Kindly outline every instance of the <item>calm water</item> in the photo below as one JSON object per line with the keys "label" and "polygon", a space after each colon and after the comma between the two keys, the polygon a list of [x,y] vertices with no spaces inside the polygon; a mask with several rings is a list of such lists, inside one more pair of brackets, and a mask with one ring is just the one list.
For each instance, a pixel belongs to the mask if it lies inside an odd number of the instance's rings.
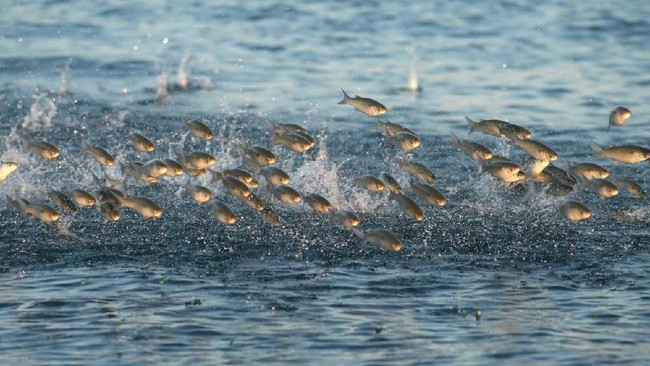
{"label": "calm water", "polygon": [[[589,139],[604,145],[628,143],[649,146],[650,3],[644,1],[569,3],[559,1],[437,2],[238,2],[112,1],[84,3],[56,1],[5,1],[0,9],[0,160],[20,162],[22,168],[0,185],[0,362],[7,365],[168,364],[477,365],[532,364],[567,365],[642,364],[650,362],[650,249],[650,210],[647,201],[624,193],[606,201],[583,189],[569,196],[590,206],[593,218],[574,224],[561,218],[557,208],[566,198],[546,195],[540,185],[523,194],[507,191],[479,172],[477,164],[450,146],[449,130],[522,162],[526,154],[501,140],[476,133],[468,136],[463,116],[504,119],[524,126],[560,154],[560,167],[565,160],[603,163],[614,177],[631,177],[650,190],[649,164],[628,165],[590,156]],[[151,159],[131,148],[126,135],[137,130],[155,139],[158,157],[171,157],[186,131],[180,117],[202,118],[218,135],[209,144],[189,137],[183,148],[214,153],[218,169],[240,166],[237,143],[256,143],[273,149],[301,192],[319,192],[336,206],[360,212],[362,229],[392,229],[405,243],[404,251],[392,254],[361,243],[355,235],[302,206],[272,202],[283,223],[274,229],[206,177],[167,179],[151,186],[127,180],[127,193],[150,197],[166,210],[162,219],[145,221],[126,209],[120,222],[107,223],[96,209],[65,217],[56,230],[4,208],[6,194],[46,203],[43,190],[95,189],[90,171],[103,175],[102,169],[79,151],[82,139],[106,148],[124,162]],[[394,165],[404,154],[385,146],[372,118],[339,104],[341,86],[350,93],[375,98],[390,108],[385,118],[410,127],[422,137],[422,146],[408,155],[430,166],[438,178],[434,185],[449,197],[446,207],[425,207],[426,220],[416,224],[384,195],[365,193],[351,184],[355,176],[388,171],[406,186],[409,178]],[[304,125],[317,137],[318,145],[302,157],[270,142],[267,119]],[[188,198],[184,187],[193,182],[208,185],[238,213],[239,223],[226,227]],[[17,131],[57,144],[63,154],[48,162],[21,151]],[[629,123],[605,133],[609,111],[620,104],[634,111]],[[415,68],[423,92],[406,91],[410,69]],[[119,177],[119,167],[106,169],[111,176]]]}

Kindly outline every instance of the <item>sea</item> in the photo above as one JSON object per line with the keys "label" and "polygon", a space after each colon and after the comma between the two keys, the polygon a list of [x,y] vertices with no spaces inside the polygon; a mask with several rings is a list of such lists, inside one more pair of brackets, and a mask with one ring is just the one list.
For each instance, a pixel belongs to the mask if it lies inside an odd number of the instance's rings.
{"label": "sea", "polygon": [[[650,361],[650,202],[625,190],[608,200],[580,186],[566,196],[553,195],[542,183],[527,182],[515,190],[500,183],[451,143],[451,133],[523,164],[529,155],[506,139],[472,132],[464,119],[499,119],[522,126],[560,155],[554,164],[596,163],[609,169],[610,178],[627,178],[650,190],[650,164],[618,162],[593,154],[591,142],[604,146],[631,144],[650,148],[650,2],[532,0],[450,1],[104,0],[4,0],[0,5],[0,161],[20,163],[20,167],[0,184],[0,365],[649,365]],[[150,184],[128,177],[123,181],[125,194],[153,199],[165,212],[159,219],[146,219],[125,207],[118,222],[107,221],[97,207],[82,208],[52,224],[24,217],[7,205],[8,197],[49,204],[47,192],[81,189],[97,193],[104,178],[121,179],[121,166],[103,167],[82,151],[82,144],[103,147],[121,164],[177,157],[195,150],[215,156],[214,169],[245,168],[261,180],[255,191],[281,218],[276,227],[228,193],[212,175],[167,177]],[[362,241],[357,234],[300,203],[287,205],[270,197],[262,177],[242,163],[241,148],[255,145],[270,149],[298,192],[322,194],[336,209],[353,211],[361,218],[357,230],[390,230],[404,243],[397,253]],[[378,120],[339,102],[343,92],[380,101],[389,111],[378,118],[406,126],[420,137],[421,145],[408,153],[392,145],[377,127]],[[390,173],[424,212],[425,220],[414,222],[386,192],[369,192],[355,184],[355,177]],[[446,206],[428,206],[408,188],[413,177],[398,168],[400,160],[419,161],[435,173],[433,185],[447,198]],[[302,155],[272,141],[270,123],[290,123],[306,127],[317,144]],[[222,224],[207,207],[191,200],[187,188],[196,183],[208,187],[238,215],[235,225]],[[22,147],[20,137],[56,144],[62,155],[48,161]],[[583,202],[593,213],[587,221],[571,222],[558,209],[567,200]],[[192,136],[183,120],[202,120],[215,134],[209,141]],[[134,131],[149,137],[157,148],[149,154],[135,150],[128,138]],[[608,129],[609,112],[620,105],[633,111],[626,124]]]}

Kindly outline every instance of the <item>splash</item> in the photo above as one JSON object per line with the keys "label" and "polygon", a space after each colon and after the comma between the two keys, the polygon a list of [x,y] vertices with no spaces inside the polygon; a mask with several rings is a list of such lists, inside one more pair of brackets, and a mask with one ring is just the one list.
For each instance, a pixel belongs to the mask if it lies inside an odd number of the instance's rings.
{"label": "splash", "polygon": [[32,96],[34,100],[30,108],[29,113],[25,116],[21,125],[22,128],[34,131],[42,130],[50,128],[52,124],[52,120],[57,114],[57,106],[54,99],[50,97],[45,93],[38,92]]}
{"label": "splash", "polygon": [[190,53],[186,51],[179,65],[177,73],[177,86],[181,89],[186,90],[189,86],[189,77],[187,69],[187,65],[191,57]]}
{"label": "splash", "polygon": [[69,94],[68,80],[70,69],[72,63],[72,59],[70,59],[66,64],[60,76],[60,85],[58,94],[62,97],[67,97]]}
{"label": "splash", "polygon": [[419,83],[417,70],[416,65],[416,58],[414,52],[415,51],[411,51],[411,55],[409,64],[408,91],[415,92],[420,92],[422,89]]}
{"label": "splash", "polygon": [[165,105],[171,103],[171,98],[169,94],[169,83],[168,79],[167,74],[163,72],[158,78],[158,84],[156,90],[156,96],[154,100],[156,105]]}

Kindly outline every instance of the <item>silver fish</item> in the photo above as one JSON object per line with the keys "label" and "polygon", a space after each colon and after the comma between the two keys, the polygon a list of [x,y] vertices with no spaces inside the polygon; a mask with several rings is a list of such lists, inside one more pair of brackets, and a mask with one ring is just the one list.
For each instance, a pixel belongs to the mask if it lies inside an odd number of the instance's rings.
{"label": "silver fish", "polygon": [[408,132],[400,132],[384,139],[388,144],[401,149],[406,152],[410,151],[420,146],[421,142],[420,138],[416,135]]}
{"label": "silver fish", "polygon": [[58,212],[53,208],[46,204],[34,204],[24,199],[17,199],[15,200],[8,196],[6,196],[8,206],[13,208],[17,210],[23,217],[28,218],[36,218],[40,220],[45,223],[48,223],[59,220],[60,216]]}
{"label": "silver fish", "polygon": [[269,150],[260,146],[255,145],[248,147],[244,145],[241,145],[237,148],[240,150],[244,163],[253,169],[257,170],[262,167],[275,164],[277,159],[275,155]]}
{"label": "silver fish", "polygon": [[396,194],[391,192],[389,195],[389,199],[397,202],[400,207],[405,214],[414,220],[418,222],[422,221],[425,217],[423,212],[419,206],[410,198],[405,195],[401,194]]}
{"label": "silver fish", "polygon": [[613,182],[616,186],[621,187],[627,191],[634,196],[641,198],[645,198],[647,195],[644,189],[637,183],[633,181],[628,179],[621,178],[613,180]]}
{"label": "silver fish", "polygon": [[544,160],[534,159],[532,163],[528,166],[528,172],[529,176],[537,176],[541,174],[548,165],[550,165],[550,161],[548,160]]}
{"label": "silver fish", "polygon": [[392,231],[382,229],[362,231],[357,229],[352,229],[355,234],[363,241],[369,243],[377,245],[385,250],[392,251],[400,251],[403,247],[402,243]]}
{"label": "silver fish", "polygon": [[303,196],[304,202],[312,208],[315,212],[320,213],[326,213],[330,212],[333,208],[331,204],[327,199],[320,195],[315,193],[310,193]]}
{"label": "silver fish", "polygon": [[590,180],[585,181],[582,185],[587,189],[593,192],[599,194],[603,198],[610,198],[615,196],[619,194],[620,192],[619,188],[611,182],[605,179],[594,178]]}
{"label": "silver fish", "polygon": [[236,169],[227,169],[222,171],[223,175],[232,177],[238,179],[250,187],[248,188],[255,188],[259,186],[259,182],[254,178],[252,174],[244,170],[235,168]]}
{"label": "silver fish", "polygon": [[124,164],[120,163],[120,167],[123,174],[130,176],[147,183],[155,183],[159,181],[159,177],[154,177],[140,170],[144,163],[136,162],[132,162],[134,163]]}
{"label": "silver fish", "polygon": [[401,132],[407,132],[417,136],[417,134],[411,130],[406,127],[399,124],[388,121],[382,121],[378,119],[378,120],[375,126],[381,131],[384,136],[389,137]]}
{"label": "silver fish", "polygon": [[193,200],[200,204],[206,203],[212,199],[213,195],[212,191],[208,188],[200,185],[192,185],[187,188],[188,193]]}
{"label": "silver fish", "polygon": [[476,161],[485,160],[492,158],[492,152],[486,147],[478,143],[473,142],[465,140],[461,140],[451,131],[452,142],[452,146],[464,152],[467,156]]}
{"label": "silver fish", "polygon": [[481,170],[488,173],[494,177],[506,183],[510,183],[517,182],[522,180],[526,177],[521,170],[521,168],[515,163],[507,161],[493,161],[491,158],[489,161],[481,164]]}
{"label": "silver fish", "polygon": [[630,109],[626,108],[627,107],[618,106],[611,111],[609,115],[609,121],[607,131],[609,131],[610,127],[623,125],[631,116],[632,113]]}
{"label": "silver fish", "polygon": [[500,131],[503,136],[513,141],[517,138],[521,140],[527,140],[532,138],[532,133],[526,129],[520,126],[510,123],[506,123],[500,127]]}
{"label": "silver fish", "polygon": [[115,158],[109,152],[104,149],[100,147],[90,146],[84,141],[82,141],[81,150],[99,163],[105,166],[113,166],[115,162]]}
{"label": "silver fish", "polygon": [[469,125],[469,134],[475,131],[478,131],[491,136],[502,137],[503,135],[501,132],[501,127],[509,123],[504,121],[494,119],[488,120],[481,119],[481,120],[477,122],[466,116],[465,115],[465,119]]}
{"label": "silver fish", "polygon": [[398,163],[400,170],[401,170],[414,176],[421,181],[427,183],[433,183],[436,178],[433,172],[430,171],[427,167],[420,163],[413,161],[403,160]]}
{"label": "silver fish", "polygon": [[132,144],[138,151],[145,152],[151,152],[155,150],[155,146],[151,140],[139,133],[134,132],[129,135],[130,140]]}
{"label": "silver fish", "polygon": [[359,217],[353,212],[345,210],[337,210],[335,211],[330,211],[328,216],[330,220],[343,226],[348,229],[358,226],[360,222]]}
{"label": "silver fish", "polygon": [[289,133],[282,135],[273,135],[272,140],[274,143],[281,144],[287,147],[293,151],[298,153],[302,153],[310,149],[313,145],[308,139],[303,136],[299,134],[293,133]]}
{"label": "silver fish", "polygon": [[150,199],[145,197],[123,198],[116,194],[115,198],[117,199],[119,207],[124,207],[129,208],[135,211],[146,219],[149,218],[160,218],[163,214],[162,208]]}
{"label": "silver fish", "polygon": [[573,222],[580,221],[590,218],[592,214],[589,208],[583,204],[579,202],[575,201],[567,201],[560,206],[560,212],[562,216]]}
{"label": "silver fish", "polygon": [[17,170],[20,166],[20,164],[13,162],[4,162],[0,161],[0,183],[4,181],[8,176]]}
{"label": "silver fish", "polygon": [[286,185],[291,183],[291,179],[289,175],[283,170],[279,168],[272,166],[265,166],[260,169],[259,172],[266,180],[270,184],[274,186]]}
{"label": "silver fish", "polygon": [[398,181],[391,175],[389,173],[385,172],[381,172],[379,176],[379,178],[384,185],[388,191],[395,193],[402,193],[402,188]]}
{"label": "silver fish", "polygon": [[118,221],[121,217],[121,213],[115,204],[111,202],[107,201],[100,203],[100,210],[105,218],[109,221],[113,222]]}
{"label": "silver fish", "polygon": [[226,189],[231,195],[235,196],[246,197],[250,196],[251,192],[250,188],[244,183],[237,179],[230,176],[226,176],[219,172],[215,171],[211,171],[215,179],[220,180]]}
{"label": "silver fish", "polygon": [[274,134],[280,135],[289,133],[297,131],[301,131],[302,132],[307,133],[307,131],[304,127],[294,124],[289,124],[275,123],[269,120],[270,128],[271,133]]}
{"label": "silver fish", "polygon": [[177,161],[173,159],[167,158],[161,160],[166,164],[167,168],[165,175],[170,177],[174,177],[182,175],[184,173],[184,169],[182,165]]}
{"label": "silver fish", "polygon": [[200,121],[196,120],[192,120],[182,119],[184,123],[190,130],[193,135],[200,138],[207,140],[211,140],[214,136],[213,131],[204,123]]}
{"label": "silver fish", "polygon": [[635,164],[650,159],[650,149],[635,145],[627,145],[615,146],[604,148],[592,141],[591,144],[592,149],[596,155],[600,156],[607,157],[613,160],[631,164]]}
{"label": "silver fish", "polygon": [[225,202],[216,199],[209,202],[207,206],[210,210],[214,217],[221,222],[225,224],[231,225],[236,223],[237,218],[234,212],[227,206]]}
{"label": "silver fish", "polygon": [[248,206],[252,208],[257,211],[261,211],[262,210],[267,206],[265,202],[258,196],[253,192],[251,192],[249,196],[245,197],[241,196],[238,196],[240,199],[242,201]]}
{"label": "silver fish", "polygon": [[199,170],[208,168],[213,165],[216,161],[215,157],[210,154],[203,152],[197,151],[186,154],[181,153],[181,161],[186,167]]}
{"label": "silver fish", "polygon": [[385,187],[384,183],[376,177],[369,175],[365,175],[363,176],[356,177],[352,180],[355,184],[369,191],[374,192],[383,191]]}
{"label": "silver fish", "polygon": [[138,167],[138,173],[146,177],[159,178],[167,173],[168,167],[166,163],[162,160],[158,159],[154,159],[144,163]]}
{"label": "silver fish", "polygon": [[357,110],[369,116],[373,117],[381,115],[387,112],[387,108],[380,103],[372,99],[358,96],[358,95],[353,98],[349,97],[345,91],[341,89],[343,93],[343,99],[337,103],[340,104],[345,104],[349,105],[353,107]]}
{"label": "silver fish", "polygon": [[289,204],[294,204],[300,202],[302,199],[302,195],[292,187],[287,185],[280,185],[272,188],[272,195],[278,200],[284,203]]}
{"label": "silver fish", "polygon": [[301,131],[294,131],[290,133],[292,135],[296,135],[300,136],[309,142],[309,148],[315,146],[316,142],[316,141],[313,136],[312,137],[309,133]]}
{"label": "silver fish", "polygon": [[279,216],[274,209],[269,206],[266,206],[265,208],[259,211],[258,211],[263,220],[268,223],[276,227],[281,225],[280,217]]}
{"label": "silver fish", "polygon": [[588,180],[596,178],[604,179],[609,176],[609,171],[605,168],[599,165],[591,163],[581,163],[573,164],[567,160],[566,164],[567,166],[567,170],[575,179],[583,179]]}
{"label": "silver fish", "polygon": [[531,140],[523,140],[517,137],[512,141],[514,141],[516,145],[522,148],[526,152],[533,157],[540,161],[552,161],[557,160],[558,154],[554,150],[547,146],[537,141]]}
{"label": "silver fish", "polygon": [[417,196],[428,204],[432,206],[442,206],[446,205],[447,201],[446,197],[439,191],[433,187],[427,184],[416,182],[411,182],[410,188]]}
{"label": "silver fish", "polygon": [[70,192],[70,196],[74,202],[78,205],[82,207],[91,207],[96,205],[97,201],[95,197],[87,191],[80,189],[75,189]]}
{"label": "silver fish", "polygon": [[55,146],[45,141],[32,141],[21,135],[19,135],[22,145],[24,150],[35,153],[39,155],[46,160],[50,160],[60,156],[60,150]]}
{"label": "silver fish", "polygon": [[54,205],[61,209],[62,211],[74,214],[78,211],[78,208],[74,201],[64,193],[60,191],[48,191],[47,194],[48,198],[54,203]]}

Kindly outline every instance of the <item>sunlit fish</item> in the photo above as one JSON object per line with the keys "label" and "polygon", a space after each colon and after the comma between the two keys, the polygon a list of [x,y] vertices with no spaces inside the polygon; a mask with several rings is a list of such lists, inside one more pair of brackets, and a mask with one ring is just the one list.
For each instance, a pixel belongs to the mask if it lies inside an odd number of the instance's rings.
{"label": "sunlit fish", "polygon": [[320,195],[315,193],[304,194],[303,198],[304,202],[312,208],[315,212],[320,213],[326,213],[330,212],[333,208],[331,204],[327,199]]}
{"label": "sunlit fish", "polygon": [[251,192],[249,196],[244,197],[242,196],[238,196],[243,203],[257,211],[261,211],[262,210],[267,206],[265,202],[258,196],[253,192]]}
{"label": "sunlit fish", "polygon": [[418,136],[408,132],[400,132],[384,139],[388,144],[407,152],[413,150],[421,145],[421,141]]}
{"label": "sunlit fish", "polygon": [[401,194],[395,194],[391,192],[389,196],[390,200],[396,201],[404,213],[412,219],[418,222],[424,220],[425,217],[423,212],[419,206],[412,199],[405,195]]}
{"label": "sunlit fish", "polygon": [[50,206],[46,204],[34,204],[24,199],[17,199],[15,200],[8,196],[6,196],[7,202],[7,206],[13,208],[19,212],[23,217],[28,218],[36,218],[40,220],[45,223],[49,223],[57,220],[61,217],[55,209]]}
{"label": "sunlit fish", "polygon": [[369,191],[374,192],[383,191],[385,187],[384,183],[379,179],[373,176],[369,175],[362,176],[356,177],[352,180],[355,184]]}
{"label": "sunlit fish", "polygon": [[357,95],[353,98],[349,97],[345,91],[341,89],[343,93],[343,99],[337,103],[340,104],[345,104],[349,105],[353,107],[357,110],[369,116],[374,117],[383,114],[387,112],[387,108],[380,103],[372,99],[368,98],[361,97]]}
{"label": "sunlit fish", "polygon": [[194,151],[187,154],[181,154],[181,160],[188,168],[200,170],[202,169],[206,169],[213,165],[216,161],[215,157],[210,154],[203,152],[198,151]]}
{"label": "sunlit fish", "polygon": [[308,139],[301,135],[293,132],[288,134],[278,135],[274,134],[272,137],[272,142],[283,145],[287,147],[291,150],[298,153],[302,153],[310,149],[313,145]]}
{"label": "sunlit fish", "polygon": [[294,204],[300,202],[302,199],[302,195],[292,187],[287,185],[280,185],[272,188],[272,193],[273,197],[282,202],[288,204]]}
{"label": "sunlit fish", "polygon": [[102,187],[99,191],[98,197],[100,202],[110,202],[115,204],[119,207],[119,198],[127,198],[125,194],[121,190],[114,188],[106,187]]}
{"label": "sunlit fish", "polygon": [[359,217],[353,212],[346,210],[338,210],[334,211],[330,211],[328,218],[332,221],[341,225],[348,229],[350,229],[359,225],[360,221]]}
{"label": "sunlit fish", "polygon": [[582,186],[591,191],[598,194],[603,198],[610,198],[615,196],[619,194],[620,192],[619,188],[611,182],[605,179],[593,178],[595,179],[588,180],[583,183]]}
{"label": "sunlit fish", "polygon": [[532,140],[523,140],[517,137],[513,141],[526,152],[533,157],[540,161],[552,161],[557,160],[558,154],[554,150],[547,146],[539,142]]}
{"label": "sunlit fish", "polygon": [[618,106],[611,111],[609,115],[609,121],[607,131],[609,131],[609,128],[613,126],[618,126],[622,125],[630,118],[632,113],[630,109],[626,108],[627,107]]}
{"label": "sunlit fish", "polygon": [[254,178],[252,174],[242,169],[235,168],[233,169],[226,169],[221,172],[223,175],[232,177],[238,179],[250,187],[248,188],[255,188],[259,186],[259,182]]}
{"label": "sunlit fish", "polygon": [[399,168],[404,172],[408,173],[414,176],[421,181],[427,183],[433,183],[436,178],[433,172],[426,167],[422,164],[414,161],[402,160],[398,164]]}
{"label": "sunlit fish", "polygon": [[289,175],[283,170],[279,168],[272,166],[265,166],[260,169],[259,172],[266,180],[270,184],[274,186],[286,185],[291,183],[291,179]]}
{"label": "sunlit fish", "polygon": [[137,133],[138,132],[134,132],[129,135],[130,140],[132,144],[138,151],[145,152],[151,152],[155,150],[155,146],[151,140],[141,134]]}
{"label": "sunlit fish", "polygon": [[560,212],[562,216],[573,222],[580,221],[590,218],[592,214],[589,208],[583,204],[579,202],[575,201],[567,201],[560,206]]}
{"label": "sunlit fish", "polygon": [[86,143],[86,141],[82,141],[81,150],[100,164],[107,166],[113,166],[115,162],[115,158],[106,150],[100,147],[91,146]]}
{"label": "sunlit fish", "polygon": [[176,177],[181,175],[184,173],[184,169],[182,165],[177,161],[173,159],[167,158],[161,160],[165,163],[166,167],[167,165],[167,170],[165,174],[167,176],[172,177]]}
{"label": "sunlit fish", "polygon": [[402,243],[392,231],[382,229],[362,231],[357,229],[353,229],[353,232],[364,242],[377,245],[385,250],[392,251],[400,251],[404,245]]}
{"label": "sunlit fish", "polygon": [[280,217],[279,216],[274,209],[269,206],[265,206],[262,210],[258,211],[263,220],[271,225],[276,227],[281,225]]}
{"label": "sunlit fish", "polygon": [[22,145],[23,149],[36,154],[47,160],[54,159],[60,155],[60,150],[55,146],[45,141],[32,141],[21,135],[19,135]]}
{"label": "sunlit fish", "polygon": [[289,133],[297,131],[301,131],[302,132],[307,133],[307,130],[303,127],[296,124],[292,124],[288,123],[287,124],[279,123],[275,123],[269,120],[270,127],[269,128],[271,133],[280,135]]}
{"label": "sunlit fish", "polygon": [[100,204],[100,210],[105,218],[109,221],[113,222],[118,221],[121,217],[121,213],[118,209],[116,205],[114,203],[107,201],[105,201]]}
{"label": "sunlit fish", "polygon": [[583,179],[588,180],[592,179],[597,178],[603,179],[608,177],[609,173],[608,169],[596,164],[592,163],[581,163],[573,164],[567,161],[567,170],[574,178],[579,179]]}
{"label": "sunlit fish", "polygon": [[428,204],[432,206],[444,206],[447,201],[446,197],[439,191],[430,185],[422,183],[416,182],[410,182],[410,189],[421,199]]}
{"label": "sunlit fish", "polygon": [[207,206],[212,214],[213,214],[216,219],[225,224],[231,225],[236,223],[237,218],[234,212],[227,206],[225,202],[216,199],[209,202]]}
{"label": "sunlit fish", "polygon": [[187,188],[187,192],[194,201],[200,204],[206,203],[212,199],[213,195],[212,191],[208,188],[200,185],[192,185]]}
{"label": "sunlit fish", "polygon": [[465,115],[465,119],[469,126],[469,134],[475,131],[483,132],[481,133],[485,134],[500,137],[502,136],[501,130],[500,130],[503,125],[507,124],[507,122],[495,119],[487,120],[482,119],[477,122],[466,116]]}
{"label": "sunlit fish", "polygon": [[73,214],[77,212],[78,208],[74,201],[70,197],[64,193],[60,191],[48,191],[47,196],[54,204],[56,206],[65,212]]}
{"label": "sunlit fish", "polygon": [[183,119],[184,124],[186,125],[194,136],[207,140],[211,140],[214,136],[213,131],[204,123],[200,121],[196,120],[191,120]]}
{"label": "sunlit fish", "polygon": [[149,177],[158,178],[166,174],[168,170],[168,165],[162,160],[158,159],[154,159],[144,163],[138,167],[139,174]]}
{"label": "sunlit fish", "polygon": [[417,134],[411,130],[406,127],[399,124],[388,121],[382,121],[378,119],[378,120],[375,126],[379,129],[384,136],[389,137],[401,132],[407,132],[417,136]]}
{"label": "sunlit fish", "polygon": [[221,180],[222,183],[226,189],[230,194],[234,196],[247,197],[251,194],[251,190],[246,184],[239,180],[230,176],[226,176],[219,172],[215,171],[210,171],[213,173],[213,177],[217,180]]}
{"label": "sunlit fish", "polygon": [[541,174],[548,165],[550,165],[550,161],[543,159],[545,160],[534,159],[529,165],[527,171],[528,175],[531,176],[537,176]]}
{"label": "sunlit fish", "polygon": [[80,189],[75,189],[70,192],[70,196],[73,201],[78,205],[82,207],[91,207],[96,205],[97,201],[95,197],[90,193],[84,190]]}
{"label": "sunlit fish", "polygon": [[144,219],[151,218],[160,218],[163,214],[162,208],[150,199],[145,197],[123,198],[117,195],[116,196],[119,207],[124,207],[129,208],[141,215]]}
{"label": "sunlit fish", "polygon": [[385,172],[381,172],[379,176],[379,178],[384,185],[388,190],[389,191],[395,193],[402,193],[402,188],[398,181],[391,175],[389,173]]}
{"label": "sunlit fish", "polygon": [[239,147],[244,163],[253,169],[257,170],[262,167],[275,164],[277,158],[272,152],[267,149],[257,145],[249,146],[240,145]]}
{"label": "sunlit fish", "polygon": [[19,168],[20,164],[13,162],[4,162],[0,161],[0,183],[4,181],[8,176],[14,172]]}
{"label": "sunlit fish", "polygon": [[473,160],[477,161],[490,159],[492,156],[492,152],[486,147],[478,143],[470,141],[465,140],[461,140],[451,131],[452,142],[452,146],[462,151],[469,157]]}
{"label": "sunlit fish", "polygon": [[650,149],[635,145],[627,145],[615,146],[604,148],[592,141],[591,144],[592,149],[596,155],[600,156],[607,157],[613,160],[631,164],[635,164],[650,159]]}
{"label": "sunlit fish", "polygon": [[503,136],[513,141],[517,138],[521,140],[527,140],[532,137],[532,133],[528,130],[523,127],[510,123],[506,123],[500,127],[500,131]]}
{"label": "sunlit fish", "polygon": [[159,177],[155,177],[150,175],[142,170],[141,169],[144,163],[136,162],[125,164],[120,163],[120,167],[123,174],[130,176],[147,183],[155,183],[159,181]]}
{"label": "sunlit fish", "polygon": [[627,179],[620,178],[612,181],[615,185],[624,189],[632,195],[641,198],[645,198],[647,195],[645,191],[639,184],[634,181]]}

